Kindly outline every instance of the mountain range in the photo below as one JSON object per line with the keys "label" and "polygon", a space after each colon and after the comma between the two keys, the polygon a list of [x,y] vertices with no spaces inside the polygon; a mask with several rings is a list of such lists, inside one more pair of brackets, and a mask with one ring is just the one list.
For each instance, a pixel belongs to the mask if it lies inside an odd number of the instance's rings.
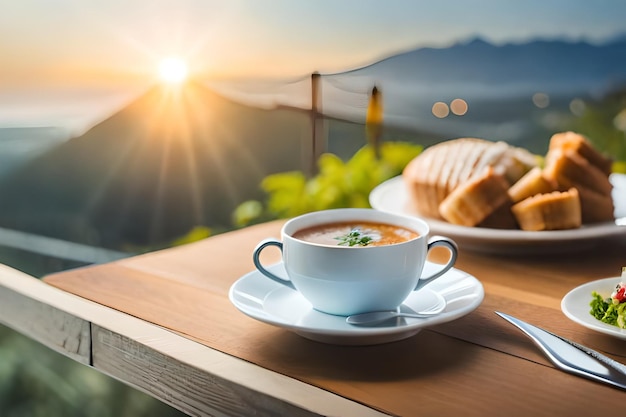
{"label": "mountain range", "polygon": [[520,86],[520,91],[578,94],[595,91],[604,91],[626,83],[626,37],[616,37],[612,41],[601,44],[593,44],[584,41],[536,40],[525,43],[495,45],[480,38],[476,38],[445,48],[420,48],[395,55],[351,72],[352,75],[369,77],[375,80],[402,83],[413,83],[440,89],[444,85],[481,85],[486,89],[490,87]]}

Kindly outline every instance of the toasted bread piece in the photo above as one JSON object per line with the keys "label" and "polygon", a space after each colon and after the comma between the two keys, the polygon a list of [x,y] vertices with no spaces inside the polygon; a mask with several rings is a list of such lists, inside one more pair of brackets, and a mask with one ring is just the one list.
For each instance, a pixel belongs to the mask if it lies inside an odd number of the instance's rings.
{"label": "toasted bread piece", "polygon": [[558,190],[558,185],[556,181],[548,178],[543,174],[543,170],[539,167],[534,167],[510,187],[508,193],[513,203],[516,203],[534,195],[547,193]]}
{"label": "toasted bread piece", "polygon": [[499,162],[498,160],[498,165],[503,167],[505,171],[505,176],[510,184],[514,184],[530,170],[539,165],[539,158],[524,148],[516,147],[511,146],[503,156]]}
{"label": "toasted bread piece", "polygon": [[510,147],[509,145],[501,141],[496,142],[489,142],[485,143],[480,155],[475,164],[471,169],[468,176],[464,178],[460,178],[461,181],[465,181],[478,173],[483,173],[487,167],[492,167],[496,168],[496,172],[500,174],[504,174],[504,168],[497,165],[500,160]]}
{"label": "toasted bread piece", "polygon": [[582,216],[582,222],[586,224],[600,222],[613,221],[615,208],[611,195],[602,194],[582,186],[576,186],[580,197]]}
{"label": "toasted bread piece", "polygon": [[428,148],[406,165],[403,173],[403,177],[409,197],[411,207],[419,214],[436,219],[441,217],[439,209],[440,205],[454,189],[463,184],[487,167],[494,167],[508,177],[515,178],[520,176],[535,165],[529,166],[529,160],[536,165],[535,159],[526,157],[531,154],[519,148],[515,148],[503,142],[496,142],[475,138],[460,138],[439,143]]}
{"label": "toasted bread piece", "polygon": [[481,222],[476,226],[481,227],[499,229],[519,229],[517,221],[511,210],[513,203],[509,198],[497,208]]}
{"label": "toasted bread piece", "polygon": [[593,223],[614,220],[614,207],[611,193],[613,188],[608,177],[611,171],[611,160],[596,150],[586,138],[573,132],[566,132],[552,136],[546,160],[545,176],[555,179],[561,187],[574,187],[578,190],[581,204],[582,218],[582,223]]}
{"label": "toasted bread piece", "polygon": [[438,199],[437,204],[437,212],[439,203],[445,199],[452,189],[450,183],[451,178],[462,164],[457,162],[466,155],[469,147],[471,146],[469,142],[457,142],[457,145],[453,145],[453,142],[448,142],[448,151],[444,160],[439,179],[437,182]]}
{"label": "toasted bread piece", "polygon": [[440,203],[457,184],[454,175],[469,165],[474,165],[473,161],[479,157],[488,141],[470,138],[463,138],[439,143],[428,148],[407,164],[403,172],[403,176],[413,207],[419,214],[433,218],[441,218],[438,209]]}
{"label": "toasted bread piece", "polygon": [[533,196],[513,205],[511,209],[516,218],[519,225],[522,230],[533,231],[571,229],[580,227],[582,223],[581,207],[579,195],[576,188],[572,188],[566,191],[555,191],[545,194],[540,194]]}
{"label": "toasted bread piece", "polygon": [[509,184],[503,176],[496,173],[495,169],[490,166],[486,166],[482,174],[473,177],[453,190],[439,206],[439,211],[441,216],[450,223],[465,226],[474,226],[482,222],[499,207],[509,199],[507,192]]}
{"label": "toasted bread piece", "polygon": [[607,176],[611,174],[613,160],[612,159],[604,155],[596,149],[588,139],[582,135],[569,131],[555,134],[550,138],[549,151],[556,149],[567,150],[572,150],[587,160]]}
{"label": "toasted bread piece", "polygon": [[433,152],[432,162],[426,177],[426,191],[429,201],[429,211],[433,213],[438,213],[438,205],[441,200],[440,194],[440,190],[446,186],[441,184],[441,179],[443,170],[446,163],[446,155],[450,152],[452,147],[448,144],[444,147],[448,149],[445,153],[442,149],[437,152]]}
{"label": "toasted bread piece", "polygon": [[559,185],[568,188],[580,186],[593,190],[601,194],[611,196],[612,186],[607,175],[596,166],[592,164],[586,159],[576,152],[570,149],[564,149],[556,148],[549,151],[546,157],[546,166],[544,169],[544,174],[548,179],[556,181]]}
{"label": "toasted bread piece", "polygon": [[435,218],[440,218],[438,211],[438,203],[431,198],[431,186],[428,182],[428,174],[438,153],[431,148],[427,148],[420,155],[409,162],[403,171],[403,180],[413,209],[418,213],[425,216]]}
{"label": "toasted bread piece", "polygon": [[468,179],[477,172],[476,169],[482,156],[493,143],[482,139],[472,138],[462,138],[448,142],[453,144],[452,146],[459,147],[460,156],[455,162],[456,168],[450,177],[447,186],[450,193],[457,187]]}

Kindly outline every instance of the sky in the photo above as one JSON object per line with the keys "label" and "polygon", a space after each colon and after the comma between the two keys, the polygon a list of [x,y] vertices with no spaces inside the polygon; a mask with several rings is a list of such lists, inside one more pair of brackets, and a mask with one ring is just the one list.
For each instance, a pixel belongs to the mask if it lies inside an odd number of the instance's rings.
{"label": "sky", "polygon": [[0,0],[0,126],[15,123],[51,123],[81,112],[79,103],[88,103],[115,106],[156,81],[159,62],[167,56],[178,56],[186,61],[192,74],[203,78],[244,77],[296,77],[316,71],[327,73],[357,68],[398,52],[422,46],[443,47],[478,36],[494,43],[521,42],[535,38],[562,38],[600,42],[626,32],[626,2],[622,0],[430,0],[132,0]]}

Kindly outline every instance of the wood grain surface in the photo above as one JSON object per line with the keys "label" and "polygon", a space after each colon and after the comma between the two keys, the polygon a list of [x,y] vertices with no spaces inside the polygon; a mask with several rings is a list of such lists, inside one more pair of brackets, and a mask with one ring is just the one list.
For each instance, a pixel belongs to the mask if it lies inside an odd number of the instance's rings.
{"label": "wood grain surface", "polygon": [[[209,238],[201,242],[101,265],[49,275],[45,280],[48,284],[171,330],[212,348],[350,399],[390,415],[532,415],[578,415],[607,412],[614,409],[609,399],[623,393],[613,388],[562,372],[553,367],[521,332],[495,314],[495,310],[502,311],[603,352],[623,362],[626,357],[626,342],[588,330],[568,320],[560,311],[560,299],[572,288],[589,281],[618,275],[626,261],[626,241],[608,240],[591,250],[574,254],[527,256],[500,256],[461,251],[456,267],[473,275],[481,281],[485,289],[485,299],[479,308],[461,319],[427,329],[406,340],[375,346],[337,346],[310,341],[291,332],[256,321],[240,313],[228,300],[228,290],[237,279],[254,268],[251,258],[253,247],[264,237],[278,236],[282,222],[272,222]],[[277,253],[267,255],[270,262],[280,259]],[[114,356],[106,359],[114,364]]]}

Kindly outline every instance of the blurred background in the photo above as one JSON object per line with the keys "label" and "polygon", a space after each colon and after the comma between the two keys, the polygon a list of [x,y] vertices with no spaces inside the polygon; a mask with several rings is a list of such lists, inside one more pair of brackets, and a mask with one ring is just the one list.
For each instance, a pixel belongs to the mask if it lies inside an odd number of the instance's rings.
{"label": "blurred background", "polygon": [[[471,137],[505,141],[543,155],[552,134],[570,129],[583,134],[616,160],[615,171],[626,171],[626,3],[619,0],[581,1],[444,1],[319,1],[313,2],[233,0],[134,1],[0,0],[0,56],[0,262],[37,277],[93,263],[104,262],[196,240],[257,222],[315,209],[343,206],[366,206],[370,189],[400,172],[405,164],[427,146],[448,139]],[[140,392],[56,354],[8,328],[0,326],[0,416],[111,416],[178,415],[177,411]],[[318,181],[320,191],[300,206],[278,199],[271,190],[300,192],[308,181]]]}

